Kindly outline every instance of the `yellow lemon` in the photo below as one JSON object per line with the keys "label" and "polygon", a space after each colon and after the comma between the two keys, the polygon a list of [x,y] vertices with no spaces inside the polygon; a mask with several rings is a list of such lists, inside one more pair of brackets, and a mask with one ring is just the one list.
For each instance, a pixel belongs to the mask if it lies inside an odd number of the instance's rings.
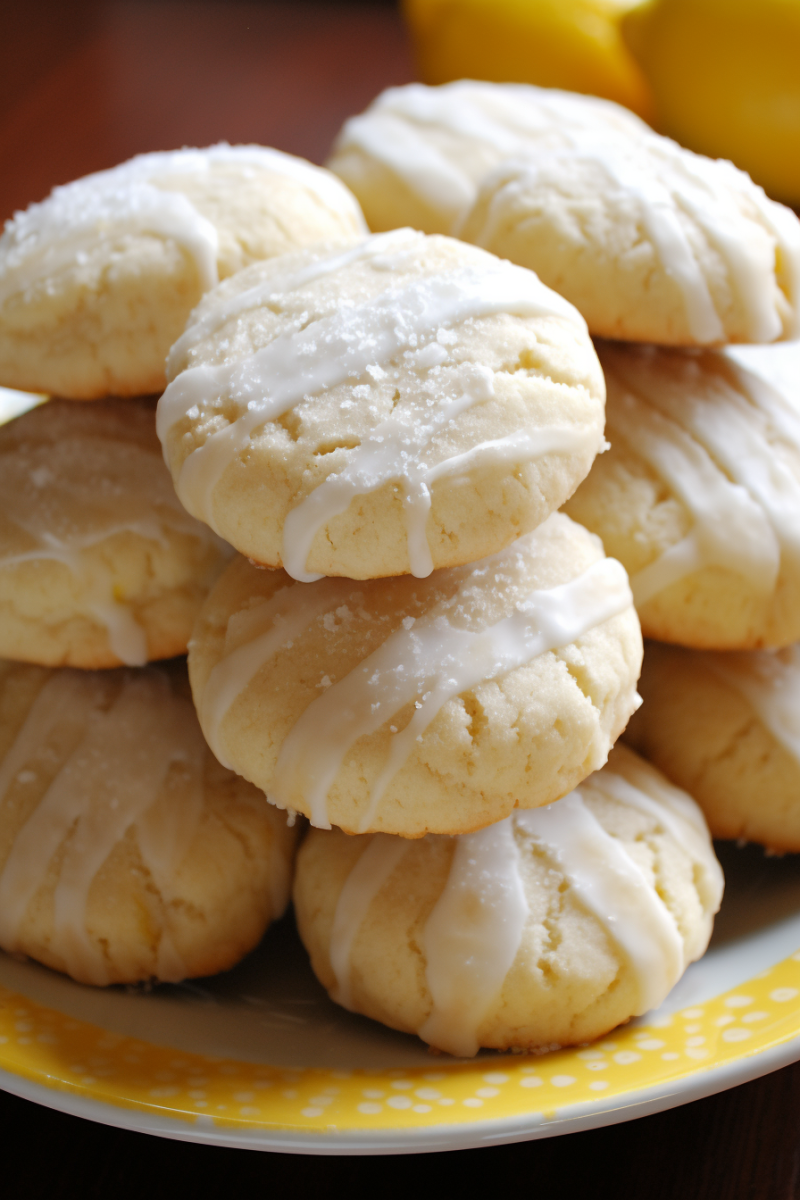
{"label": "yellow lemon", "polygon": [[603,96],[631,108],[646,119],[652,114],[651,98],[643,74],[622,40],[620,29],[620,16],[641,0],[404,0],[404,11],[413,35],[422,81],[433,85],[465,77],[502,82],[526,82]]}
{"label": "yellow lemon", "polygon": [[728,158],[745,170],[774,197],[789,203],[800,204],[800,0],[654,0],[622,18],[623,35],[648,77],[655,97],[658,128],[688,147],[711,156]]}

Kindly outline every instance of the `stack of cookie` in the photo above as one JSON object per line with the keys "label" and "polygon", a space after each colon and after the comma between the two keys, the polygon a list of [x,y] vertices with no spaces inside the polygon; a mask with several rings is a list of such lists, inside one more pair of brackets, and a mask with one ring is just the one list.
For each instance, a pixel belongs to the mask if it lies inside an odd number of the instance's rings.
{"label": "stack of cookie", "polygon": [[203,292],[249,263],[325,237],[353,241],[365,231],[357,203],[335,177],[300,160],[258,147],[217,146],[209,150],[148,155],[62,188],[9,223],[0,242],[0,384],[60,396],[0,428],[0,945],[95,984],[181,978],[228,968],[252,947],[287,904],[296,834],[253,786],[218,765],[203,741],[191,701],[184,662],[146,666],[184,653],[200,605],[231,549],[184,510],[175,495],[155,431],[155,399],[141,394],[163,391],[165,356]]}
{"label": "stack of cookie", "polygon": [[159,402],[158,428],[178,494],[188,510],[239,550],[204,602],[189,650],[190,677],[201,726],[218,759],[262,789],[277,807],[307,816],[313,827],[300,852],[295,890],[298,923],[318,974],[339,1002],[461,1055],[483,1046],[529,1048],[591,1038],[657,1003],[707,942],[722,883],[702,819],[691,801],[624,749],[598,774],[637,703],[642,640],[625,571],[585,529],[558,512],[603,448],[604,380],[583,318],[530,272],[453,238],[401,229],[344,249],[319,246],[248,267],[205,296],[169,357],[170,384]]}
{"label": "stack of cookie", "polygon": [[531,269],[583,312],[596,343],[608,389],[607,432],[611,445],[563,510],[602,537],[606,550],[626,566],[644,633],[653,640],[646,652],[641,689],[645,704],[633,720],[627,739],[701,802],[714,835],[759,841],[773,851],[800,850],[800,671],[795,644],[800,634],[800,349],[791,345],[719,349],[729,343],[772,343],[800,335],[800,222],[727,162],[711,162],[659,137],[631,115],[605,102],[531,88],[462,82],[444,87],[392,89],[344,126],[329,164],[353,187],[376,229],[401,219],[450,232]]}
{"label": "stack of cookie", "polygon": [[[77,580],[76,547],[135,536],[167,551],[168,510],[214,555],[185,608],[198,613],[188,652],[191,688],[211,767],[232,788],[247,789],[270,834],[229,871],[199,850],[194,881],[220,871],[237,897],[251,876],[272,880],[264,844],[291,855],[285,815],[303,814],[313,826],[300,851],[294,890],[299,927],[317,973],[337,1001],[458,1055],[487,1047],[532,1049],[587,1040],[656,1005],[707,943],[723,882],[697,805],[626,747],[613,746],[640,702],[641,626],[668,592],[709,571],[727,602],[744,540],[780,594],[781,548],[790,535],[763,499],[770,485],[789,503],[784,475],[742,465],[741,400],[730,401],[730,468],[696,443],[712,407],[665,376],[707,372],[720,353],[593,344],[589,334],[678,347],[790,336],[797,323],[800,225],[731,167],[686,156],[615,105],[528,88],[462,84],[392,91],[345,128],[333,161],[381,232],[365,237],[353,199],[332,177],[302,164],[270,174],[317,197],[300,231],[269,247],[260,233],[270,201],[252,201],[269,172],[257,151],[221,149],[133,161],[83,216],[84,201],[47,201],[64,211],[26,214],[7,234],[7,278],[21,281],[0,313],[0,383],[65,393],[64,375],[14,374],[5,362],[77,363],[75,398],[159,389],[153,366],[130,378],[120,366],[186,301],[156,352],[169,358],[156,426],[177,495],[112,525],[76,535],[46,515],[31,532],[17,519],[9,569],[22,577],[32,559]],[[83,968],[71,950],[53,950],[64,921],[107,960],[108,926],[86,921],[92,898],[121,913],[99,888],[118,850],[150,905],[145,925],[152,953],[135,977],[176,978],[187,966],[183,927],[168,922],[175,883],[187,874],[189,837],[145,785],[145,761],[165,787],[182,765],[179,807],[192,814],[189,762],[163,709],[144,698],[148,731],[117,710],[110,674],[11,666],[41,673],[15,703],[4,764],[13,814],[0,883],[0,943],[101,983],[126,975]],[[11,491],[53,486],[24,426],[53,412],[147,411],[147,401],[48,405],[8,427],[22,478]],[[109,658],[91,663],[62,655],[39,662],[111,667],[126,637],[107,634],[130,595],[121,576],[101,598],[95,581],[111,558],[103,551],[79,615],[101,629]],[[141,751],[113,837],[92,832],[114,796],[106,749],[111,738]],[[601,523],[604,516],[633,527],[605,478],[631,480],[634,547],[654,528],[653,553],[632,560]],[[46,693],[38,679],[96,681],[89,721]],[[791,419],[758,408],[763,438],[784,445]],[[207,899],[220,921],[246,925],[220,885]],[[185,649],[181,646],[141,635],[135,662]],[[54,732],[42,751],[52,774],[27,764],[41,727]],[[29,845],[41,842],[37,820],[58,829],[32,871]],[[651,414],[629,376],[658,376]],[[35,708],[73,716],[73,741]],[[777,598],[769,619],[784,638],[789,607]],[[38,913],[51,921],[38,941],[21,937]],[[729,496],[739,537],[718,529]],[[131,668],[119,694],[159,671]],[[618,458],[629,445],[645,464],[638,475]],[[612,450],[603,454],[606,380]],[[40,312],[45,351],[28,348]],[[120,333],[113,354],[100,335],[110,322]],[[114,230],[98,251],[86,228]],[[202,600],[230,547],[237,552]],[[75,799],[85,778],[96,801]],[[101,461],[88,445],[73,461]],[[103,732],[109,714],[127,733]],[[722,604],[704,599],[698,621]],[[164,748],[151,761],[143,737]]]}

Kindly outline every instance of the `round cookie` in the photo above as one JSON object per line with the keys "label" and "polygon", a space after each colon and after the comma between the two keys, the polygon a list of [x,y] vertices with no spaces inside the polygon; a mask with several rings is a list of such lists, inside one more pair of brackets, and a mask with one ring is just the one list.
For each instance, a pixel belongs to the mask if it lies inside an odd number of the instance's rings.
{"label": "round cookie", "polygon": [[175,495],[154,429],[154,404],[147,400],[106,400],[87,406],[54,400],[0,427],[0,656],[44,665],[95,668],[131,665],[184,653],[198,608],[231,550],[184,510]]}
{"label": "round cookie", "polygon": [[207,296],[169,358],[170,385],[158,404],[158,429],[179,495],[187,509],[255,562],[282,567],[302,582],[333,575],[361,579],[412,573],[422,578],[435,568],[457,565],[491,554],[543,521],[582,481],[603,442],[603,380],[593,347],[578,313],[526,271],[454,240],[402,230],[370,238],[347,251],[316,248],[246,269]]}
{"label": "round cookie", "polygon": [[454,233],[475,201],[480,181],[503,161],[538,149],[551,150],[566,146],[571,133],[609,128],[630,136],[641,135],[649,128],[629,110],[603,99],[524,84],[502,84],[463,80],[431,88],[417,83],[382,91],[364,113],[345,121],[327,165],[347,183],[360,202],[371,230],[380,231],[409,225],[429,233]]}
{"label": "round cookie", "polygon": [[645,702],[626,734],[626,740],[663,770],[673,782],[689,790],[703,809],[713,836],[758,842],[777,852],[800,851],[800,650],[796,645],[774,652],[757,651],[730,653],[693,651],[649,642],[640,687]]}
{"label": "round cookie", "polygon": [[203,605],[189,650],[190,679],[202,729],[218,759],[259,786],[278,807],[300,811],[319,827],[339,826],[349,832],[383,831],[416,838],[428,832],[462,833],[504,818],[513,808],[549,804],[605,762],[609,749],[639,703],[635,686],[641,659],[640,633],[623,568],[603,556],[600,541],[560,514],[553,514],[542,526],[497,555],[465,567],[436,572],[423,583],[407,577],[363,582],[330,579],[307,585],[293,584],[285,573],[261,571],[239,558],[228,567]]}
{"label": "round cookie", "polygon": [[259,941],[269,922],[282,914],[288,901],[296,833],[254,787],[220,767],[204,743],[191,702],[184,664],[107,672],[53,671],[31,665],[0,662],[0,946],[10,953],[25,954],[81,982],[99,985],[202,976],[230,968]]}
{"label": "round cookie", "polygon": [[117,167],[55,189],[46,200],[15,216],[0,239],[0,384],[80,399],[161,391],[165,385],[164,360],[204,291],[249,264],[324,239],[351,240],[366,230],[356,201],[335,176],[298,158],[262,147],[220,145],[205,149],[141,155]]}
{"label": "round cookie", "polygon": [[475,205],[456,232],[458,236],[529,268],[579,308],[593,335],[668,345],[708,345],[735,342],[770,342],[800,333],[800,222],[792,211],[768,199],[761,188],[730,163],[701,157],[650,131],[622,135],[598,124],[597,129],[572,132],[564,149],[536,149],[503,164],[483,180]]}
{"label": "round cookie", "polygon": [[800,372],[790,392],[782,393],[768,382],[769,372],[749,373],[727,354],[710,351],[692,353],[608,345],[599,347],[608,387],[607,430],[612,449],[598,459],[590,475],[565,507],[568,514],[601,536],[607,551],[626,565],[645,636],[703,649],[742,649],[787,645],[800,638]]}
{"label": "round cookie", "polygon": [[413,843],[379,834],[357,838],[312,829],[299,852],[294,891],[298,927],[317,976],[338,1003],[406,1032],[415,1033],[436,1048],[457,1055],[474,1055],[481,1046],[504,1050],[538,1050],[585,1042],[660,1004],[690,962],[704,953],[724,884],[699,808],[627,748],[614,748],[607,766],[557,803],[534,811],[518,811],[497,825],[456,838],[430,836]]}

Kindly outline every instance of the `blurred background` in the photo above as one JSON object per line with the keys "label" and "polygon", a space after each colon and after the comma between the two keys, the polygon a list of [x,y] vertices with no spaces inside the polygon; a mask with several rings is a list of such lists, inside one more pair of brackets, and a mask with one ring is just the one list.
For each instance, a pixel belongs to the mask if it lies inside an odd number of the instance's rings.
{"label": "blurred background", "polygon": [[382,88],[415,78],[409,42],[397,5],[387,2],[315,0],[69,0],[3,0],[0,45],[0,220],[45,195],[56,184],[115,164],[138,152],[217,142],[259,142],[321,162],[345,117],[362,109]]}
{"label": "blurred background", "polygon": [[382,88],[416,79],[435,84],[462,77],[537,83],[603,95],[626,105],[690,148],[737,162],[778,199],[800,206],[800,0],[399,0],[70,0],[0,0],[0,220],[46,194],[54,184],[115,164],[137,152],[219,141],[263,143],[322,162],[343,119],[363,109]]}

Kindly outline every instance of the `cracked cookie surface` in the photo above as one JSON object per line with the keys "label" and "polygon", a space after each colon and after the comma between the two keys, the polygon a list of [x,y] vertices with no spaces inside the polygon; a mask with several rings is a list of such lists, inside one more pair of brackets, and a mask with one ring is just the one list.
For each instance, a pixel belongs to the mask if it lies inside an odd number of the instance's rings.
{"label": "cracked cookie surface", "polygon": [[254,787],[220,766],[206,746],[193,711],[184,662],[142,669],[99,672],[57,670],[0,661],[0,943],[7,952],[25,954],[84,983],[104,985],[208,975],[231,967],[258,942],[269,922],[281,915],[288,901],[296,833]]}
{"label": "cracked cookie surface", "polygon": [[704,953],[722,894],[722,878],[700,810],[692,800],[624,746],[612,751],[608,765],[548,809],[516,813],[498,826],[458,838],[432,836],[410,843],[380,835],[349,838],[336,831],[311,830],[300,851],[294,891],[298,927],[319,979],[339,1003],[455,1054],[474,1054],[478,1048],[541,1050],[588,1041],[661,1002],[688,963]]}
{"label": "cracked cookie surface", "polygon": [[0,656],[51,666],[95,668],[135,665],[184,653],[199,606],[230,553],[229,548],[186,512],[177,500],[155,436],[153,400],[104,400],[88,406],[54,400],[0,427]]}
{"label": "cracked cookie surface", "polygon": [[190,648],[190,676],[201,725],[218,758],[263,789],[276,804],[303,812],[317,825],[335,824],[351,832],[378,830],[416,837],[429,831],[457,833],[486,826],[519,807],[548,804],[600,766],[637,704],[636,686],[641,656],[640,632],[623,569],[603,554],[599,540],[561,514],[553,514],[543,525],[502,552],[469,566],[438,571],[422,581],[407,577],[367,581],[329,579],[310,584],[293,583],[285,573],[260,570],[238,558],[225,570],[201,610]]}
{"label": "cracked cookie surface", "polygon": [[41,391],[80,400],[160,391],[165,385],[164,363],[168,352],[204,292],[248,264],[324,239],[348,240],[364,235],[364,223],[357,202],[335,176],[298,158],[264,147],[219,145],[203,150],[190,149],[141,155],[110,170],[91,175],[55,189],[46,200],[13,217],[0,240],[0,384],[34,392]]}
{"label": "cracked cookie surface", "polygon": [[800,653],[796,645],[774,652],[714,653],[652,643],[647,644],[641,686],[644,704],[626,733],[626,740],[678,785],[689,790],[701,806],[714,837],[755,841],[778,853],[800,851]]}
{"label": "cracked cookie surface", "polygon": [[540,523],[574,491],[602,446],[604,387],[593,347],[578,313],[526,271],[452,239],[402,230],[368,239],[352,249],[313,249],[254,266],[222,284],[204,300],[170,357],[170,384],[159,403],[158,429],[178,492],[186,508],[250,558],[306,581],[322,575],[366,579],[410,573],[425,577],[432,569],[469,562],[494,552]]}

